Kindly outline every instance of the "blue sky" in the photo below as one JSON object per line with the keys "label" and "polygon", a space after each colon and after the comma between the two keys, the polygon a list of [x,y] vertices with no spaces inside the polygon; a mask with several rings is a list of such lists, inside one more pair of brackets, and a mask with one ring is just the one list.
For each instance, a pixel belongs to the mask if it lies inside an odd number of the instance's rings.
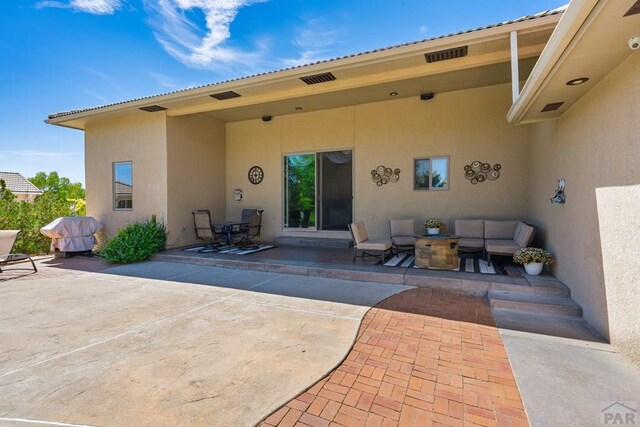
{"label": "blue sky", "polygon": [[437,36],[490,24],[562,6],[565,0],[498,1],[366,0],[270,0],[266,1],[236,0],[10,0],[2,2],[0,17],[0,58],[0,170],[20,172],[31,177],[38,171],[57,171],[75,181],[84,182],[83,132],[43,124],[47,115],[55,112],[131,99],[386,46]]}

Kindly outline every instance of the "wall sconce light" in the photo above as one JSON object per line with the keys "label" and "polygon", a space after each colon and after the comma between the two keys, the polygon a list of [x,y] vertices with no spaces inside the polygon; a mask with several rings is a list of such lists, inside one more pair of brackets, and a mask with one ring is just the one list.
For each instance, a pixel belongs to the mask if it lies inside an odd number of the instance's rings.
{"label": "wall sconce light", "polygon": [[235,201],[242,201],[243,199],[243,190],[241,189],[236,189],[234,190],[233,199]]}
{"label": "wall sconce light", "polygon": [[564,193],[566,183],[565,179],[560,178],[558,182],[557,188],[555,194],[550,200],[552,204],[564,204],[566,200],[565,191]]}

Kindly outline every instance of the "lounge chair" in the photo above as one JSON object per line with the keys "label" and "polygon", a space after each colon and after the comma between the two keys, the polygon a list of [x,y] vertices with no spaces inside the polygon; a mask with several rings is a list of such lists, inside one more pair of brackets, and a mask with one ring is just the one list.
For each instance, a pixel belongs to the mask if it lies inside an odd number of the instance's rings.
{"label": "lounge chair", "polygon": [[358,222],[349,224],[349,228],[354,244],[354,254],[352,262],[354,263],[359,251],[362,258],[369,256],[381,258],[383,264],[386,260],[387,250],[390,254],[392,250],[392,240],[370,240],[365,226],[363,222]]}
{"label": "lounge chair", "polygon": [[403,252],[413,252],[415,249],[415,244],[416,240],[415,235],[415,219],[392,219],[389,221],[390,229],[390,234],[393,248],[396,254]]}
{"label": "lounge chair", "polygon": [[253,241],[254,238],[260,236],[262,217],[263,210],[251,209],[250,216],[248,226],[240,228],[240,231],[234,232],[234,236],[241,238],[235,243],[239,246],[244,247],[258,247]]}
{"label": "lounge chair", "polygon": [[224,240],[226,234],[224,229],[221,227],[214,227],[211,222],[210,210],[196,210],[198,211],[192,212],[194,220],[194,228],[197,238],[206,242],[208,248],[214,249],[223,245],[219,240]]}
{"label": "lounge chair", "polygon": [[0,274],[2,271],[1,267],[9,265],[27,262],[30,262],[34,271],[37,272],[37,268],[31,257],[25,254],[11,254],[14,245],[20,230],[0,230]]}

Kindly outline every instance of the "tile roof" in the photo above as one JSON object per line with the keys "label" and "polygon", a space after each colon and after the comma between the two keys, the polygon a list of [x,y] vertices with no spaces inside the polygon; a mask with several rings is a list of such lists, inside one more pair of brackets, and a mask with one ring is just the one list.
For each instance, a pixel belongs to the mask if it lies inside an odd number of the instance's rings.
{"label": "tile roof", "polygon": [[274,74],[290,70],[303,68],[314,65],[332,62],[348,58],[356,57],[417,44],[421,43],[455,36],[479,31],[507,25],[532,20],[563,13],[566,9],[567,5],[555,9],[543,11],[532,15],[528,15],[515,19],[467,30],[401,44],[375,49],[314,62],[260,73],[192,87],[128,100],[97,106],[60,112],[49,115],[47,119],[53,119],[76,114],[115,106],[168,95],[176,94],[232,82],[240,81],[256,77]]}
{"label": "tile roof", "polygon": [[5,181],[6,187],[8,189],[15,194],[41,194],[44,192],[41,190],[28,180],[19,173],[15,172],[0,172],[0,179]]}

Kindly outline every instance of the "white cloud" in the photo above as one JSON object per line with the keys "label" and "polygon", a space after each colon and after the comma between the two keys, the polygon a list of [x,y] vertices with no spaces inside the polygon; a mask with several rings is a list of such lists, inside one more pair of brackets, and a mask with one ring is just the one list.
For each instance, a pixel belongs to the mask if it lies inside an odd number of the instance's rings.
{"label": "white cloud", "polygon": [[419,34],[424,34],[428,32],[428,27],[425,25],[421,25],[423,26],[420,26],[419,30]]}
{"label": "white cloud", "polygon": [[318,19],[315,19],[306,21],[306,26],[298,30],[295,37],[291,42],[300,49],[299,58],[285,59],[282,62],[287,66],[296,66],[319,61],[332,56],[331,53],[333,46],[340,43],[344,32],[339,29],[325,27]]}
{"label": "white cloud", "polygon": [[82,12],[101,15],[104,14],[113,14],[122,7],[122,0],[71,0],[67,2],[56,0],[44,0],[36,3],[36,8],[40,9],[43,8],[67,8]]}
{"label": "white cloud", "polygon": [[177,83],[170,77],[164,74],[155,71],[147,70],[147,74],[153,78],[158,86],[174,90],[183,88],[184,86]]}
{"label": "white cloud", "polygon": [[[166,51],[178,60],[186,65],[195,67],[208,68],[232,64],[254,65],[259,56],[260,51],[250,52],[228,46],[224,43],[231,37],[230,26],[240,9],[262,0],[145,0],[145,5],[151,16],[151,22],[156,38]],[[196,15],[198,11],[203,13],[205,24],[200,26],[196,19]]]}

